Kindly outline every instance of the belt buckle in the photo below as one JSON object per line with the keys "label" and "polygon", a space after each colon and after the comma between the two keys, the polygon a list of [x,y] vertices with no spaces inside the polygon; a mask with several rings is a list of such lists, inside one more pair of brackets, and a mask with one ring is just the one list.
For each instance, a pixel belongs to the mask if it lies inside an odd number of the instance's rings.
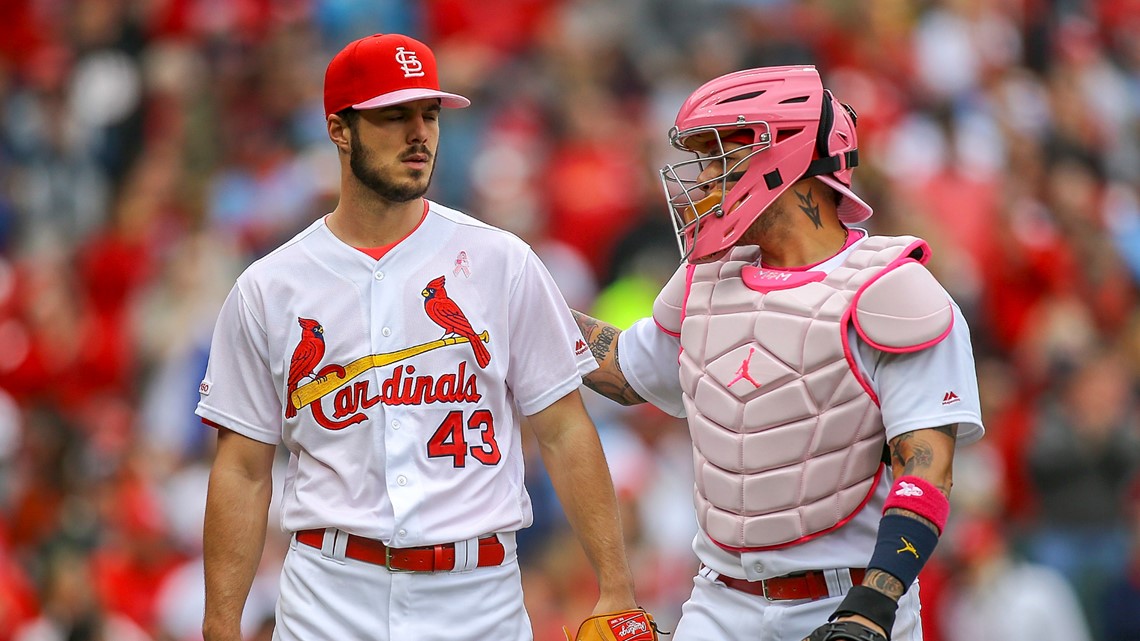
{"label": "belt buckle", "polygon": [[763,596],[768,602],[773,602],[774,600],[769,594],[768,580],[764,579],[765,580],[761,580],[761,584],[762,588]]}
{"label": "belt buckle", "polygon": [[396,568],[391,565],[392,557],[392,548],[389,546],[385,546],[384,568],[392,573],[414,573],[416,570],[409,570],[400,568]]}

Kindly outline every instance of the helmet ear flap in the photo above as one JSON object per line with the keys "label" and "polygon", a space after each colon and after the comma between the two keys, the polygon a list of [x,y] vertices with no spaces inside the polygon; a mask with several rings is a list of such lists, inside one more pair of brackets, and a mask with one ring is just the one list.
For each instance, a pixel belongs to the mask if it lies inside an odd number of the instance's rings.
{"label": "helmet ear flap", "polygon": [[[858,150],[854,148],[832,155],[830,141],[837,126],[835,109],[832,102],[836,102],[830,90],[824,89],[820,116],[815,143],[815,158],[810,163],[802,178],[830,174],[858,166]],[[854,111],[850,106],[840,103],[851,118],[851,132],[853,135],[856,116]],[[846,137],[840,134],[845,141]]]}
{"label": "helmet ear flap", "polygon": [[816,139],[816,159],[822,159],[827,158],[831,155],[829,147],[829,140],[834,124],[834,120],[835,116],[832,103],[834,99],[830,91],[825,89],[822,102],[821,113]]}

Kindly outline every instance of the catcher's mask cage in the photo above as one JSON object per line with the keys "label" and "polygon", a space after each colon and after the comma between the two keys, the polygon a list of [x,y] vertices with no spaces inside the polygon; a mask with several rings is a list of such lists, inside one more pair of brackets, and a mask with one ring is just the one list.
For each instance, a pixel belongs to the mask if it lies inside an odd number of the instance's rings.
{"label": "catcher's mask cage", "polygon": [[[683,259],[696,262],[732,246],[775,199],[797,181],[814,175],[841,194],[838,214],[842,223],[859,223],[870,216],[873,210],[850,190],[851,172],[858,163],[854,110],[838,102],[823,86],[813,66],[788,66],[745,70],[717,78],[698,89],[683,103],[669,136],[673,148],[692,153],[696,158],[666,165],[659,172]],[[701,136],[701,149],[687,144],[696,136]],[[727,150],[724,143],[731,140],[739,145]],[[711,166],[718,171],[701,175]]]}

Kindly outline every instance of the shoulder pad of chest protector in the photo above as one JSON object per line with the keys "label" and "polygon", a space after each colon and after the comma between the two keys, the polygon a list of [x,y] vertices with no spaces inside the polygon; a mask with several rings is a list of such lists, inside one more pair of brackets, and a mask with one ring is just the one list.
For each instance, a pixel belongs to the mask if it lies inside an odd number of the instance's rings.
{"label": "shoulder pad of chest protector", "polygon": [[904,257],[889,264],[858,291],[852,304],[852,321],[860,337],[873,347],[885,352],[902,353],[917,351],[937,344],[949,335],[954,321],[954,310],[948,294],[923,264],[911,257]]}
{"label": "shoulder pad of chest protector", "polygon": [[664,331],[675,336],[679,336],[683,317],[683,309],[688,287],[688,263],[682,263],[658,295],[653,304],[653,318],[657,325]]}
{"label": "shoulder pad of chest protector", "polygon": [[692,265],[687,262],[681,264],[656,298],[653,307],[653,317],[657,325],[664,331],[679,338],[684,315],[684,310],[694,271],[698,269],[698,281],[702,275],[706,276],[719,273],[728,265],[735,263],[746,263],[756,260],[759,255],[756,247],[734,247],[727,255],[716,261],[699,265]]}

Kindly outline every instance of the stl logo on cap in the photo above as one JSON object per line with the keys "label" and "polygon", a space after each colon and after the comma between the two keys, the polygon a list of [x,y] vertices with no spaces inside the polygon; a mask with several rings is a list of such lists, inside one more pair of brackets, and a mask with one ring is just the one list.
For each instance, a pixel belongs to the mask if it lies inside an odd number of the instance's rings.
{"label": "stl logo on cap", "polygon": [[424,76],[423,65],[418,59],[415,51],[408,51],[402,46],[396,48],[396,52],[395,59],[400,66],[404,73],[404,78],[419,77]]}
{"label": "stl logo on cap", "polygon": [[359,110],[380,108],[425,99],[439,99],[442,108],[462,108],[470,105],[470,100],[460,95],[440,90],[436,59],[430,48],[422,42],[401,34],[375,34],[351,42],[333,57],[326,70],[324,85],[324,105],[327,116],[348,108]]}

